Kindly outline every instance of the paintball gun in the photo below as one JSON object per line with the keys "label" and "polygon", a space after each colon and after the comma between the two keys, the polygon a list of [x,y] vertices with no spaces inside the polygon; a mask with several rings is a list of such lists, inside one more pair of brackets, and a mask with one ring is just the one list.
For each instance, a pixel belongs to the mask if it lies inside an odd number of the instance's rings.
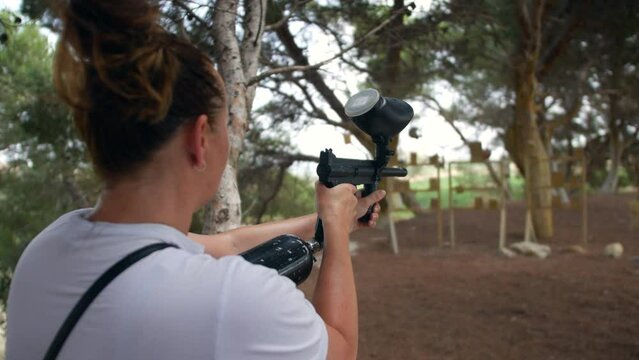
{"label": "paintball gun", "polygon": [[[344,159],[336,157],[330,148],[321,152],[317,172],[320,182],[326,186],[331,187],[344,183],[363,185],[362,196],[367,196],[376,190],[382,177],[402,177],[407,175],[406,169],[385,167],[395,152],[389,148],[392,138],[401,132],[411,120],[414,114],[412,107],[402,100],[381,96],[377,90],[366,89],[352,96],[345,104],[345,113],[357,126],[371,137],[376,147],[375,159],[371,160]],[[307,242],[296,236],[288,234],[279,236],[241,254],[249,262],[266,266],[277,270],[279,274],[288,277],[297,284],[303,282],[311,272],[315,253],[322,249],[324,238],[322,222],[318,217],[314,238]],[[373,205],[359,221],[368,222],[373,209]]]}

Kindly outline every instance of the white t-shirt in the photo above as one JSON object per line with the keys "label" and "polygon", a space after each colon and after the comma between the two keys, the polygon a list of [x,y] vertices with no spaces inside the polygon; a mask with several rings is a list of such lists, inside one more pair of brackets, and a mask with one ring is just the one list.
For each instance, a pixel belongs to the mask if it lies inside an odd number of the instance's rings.
{"label": "white t-shirt", "polygon": [[56,332],[82,294],[104,271],[129,253],[152,243],[165,242],[177,245],[180,249],[168,248],[154,253],[135,264],[121,274],[100,293],[77,324],[61,351],[58,359],[154,359],[278,359],[326,359],[328,335],[323,321],[291,280],[278,275],[275,270],[249,263],[237,255],[217,259],[203,253],[203,247],[172,227],[159,224],[118,224],[87,221],[92,209],[83,209],[66,214],[50,225],[30,243],[18,263],[11,286],[8,307],[7,360],[42,359]]}

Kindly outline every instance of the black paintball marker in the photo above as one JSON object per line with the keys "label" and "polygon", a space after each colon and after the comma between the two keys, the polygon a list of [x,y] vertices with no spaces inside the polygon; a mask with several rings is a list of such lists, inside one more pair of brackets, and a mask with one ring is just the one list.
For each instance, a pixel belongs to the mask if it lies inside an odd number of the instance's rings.
{"label": "black paintball marker", "polygon": [[[386,166],[395,152],[389,148],[392,138],[402,131],[412,119],[414,113],[412,107],[402,100],[381,96],[377,90],[367,89],[352,96],[345,105],[345,113],[362,130],[370,135],[376,146],[375,158],[371,160],[361,160],[337,158],[330,149],[321,152],[317,172],[320,182],[329,188],[344,183],[363,185],[362,196],[367,196],[376,190],[382,177],[402,177],[408,175],[405,168],[387,168]],[[318,217],[314,238],[307,242],[296,236],[288,234],[279,236],[241,254],[249,262],[266,266],[277,270],[279,274],[288,277],[297,284],[303,283],[310,273],[315,259],[313,255],[322,249],[324,238],[322,222]],[[373,209],[373,205],[359,221],[368,222]]]}

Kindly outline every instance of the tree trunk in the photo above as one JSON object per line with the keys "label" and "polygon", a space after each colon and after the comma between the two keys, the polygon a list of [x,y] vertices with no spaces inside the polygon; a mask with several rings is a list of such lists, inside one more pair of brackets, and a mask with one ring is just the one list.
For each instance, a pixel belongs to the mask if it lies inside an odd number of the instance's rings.
{"label": "tree trunk", "polygon": [[229,158],[215,198],[205,207],[203,233],[208,234],[217,233],[238,227],[241,223],[241,202],[237,184],[237,166],[239,155],[242,149],[245,133],[248,126],[250,113],[255,92],[254,86],[249,88],[245,86],[246,80],[256,75],[266,11],[266,0],[248,0],[244,2],[243,37],[240,44],[235,32],[238,13],[238,1],[230,0],[218,0],[213,11],[214,35],[218,70],[225,82],[228,107]]}
{"label": "tree trunk", "polygon": [[639,161],[637,161],[634,163],[635,181],[635,186],[637,194],[636,195],[636,201],[639,202]]}
{"label": "tree trunk", "polygon": [[619,118],[619,95],[617,92],[619,88],[620,78],[622,71],[622,64],[615,58],[611,77],[613,90],[609,96],[608,129],[609,133],[609,145],[610,167],[608,170],[607,176],[600,190],[605,193],[613,193],[617,191],[619,176],[619,171],[625,144],[622,135],[623,120]]}
{"label": "tree trunk", "polygon": [[507,148],[510,154],[524,174],[528,196],[528,208],[531,212],[533,224],[537,237],[542,238],[552,237],[553,233],[551,178],[549,159],[543,142],[540,135],[537,120],[537,107],[535,101],[537,86],[536,72],[540,54],[541,40],[541,26],[544,4],[543,0],[532,1],[532,7],[527,0],[520,0],[518,17],[522,30],[521,46],[518,53],[514,56],[513,61],[514,68],[515,106],[514,122],[508,134]]}
{"label": "tree trunk", "polygon": [[[381,73],[379,81],[380,92],[386,96],[401,98],[405,95],[402,92],[400,83],[397,79],[401,78],[401,53],[403,49],[403,40],[401,37],[405,27],[404,20],[404,16],[398,16],[390,23],[388,31],[386,32],[387,40],[387,49],[384,65],[384,69]],[[409,190],[400,194],[402,201],[408,210],[417,215],[424,213],[423,207],[419,202],[414,191]],[[395,13],[405,7],[405,0],[393,0],[392,12]],[[396,152],[399,144],[399,135],[391,143],[391,149]],[[380,203],[382,213],[386,212],[388,208],[387,200]],[[384,180],[379,184],[381,189],[388,190],[388,181]],[[395,155],[390,161],[388,166],[395,166],[399,163]]]}
{"label": "tree trunk", "polygon": [[541,238],[547,238],[553,236],[553,229],[551,179],[549,159],[537,127],[534,94],[536,83],[533,73],[528,72],[525,76],[518,81],[516,93],[515,112],[515,122],[512,128],[513,143],[509,144],[509,152],[525,177],[527,190],[531,193],[530,202],[528,206],[531,211],[536,235]]}
{"label": "tree trunk", "polygon": [[610,167],[608,170],[607,176],[600,189],[603,193],[614,193],[617,191],[622,158],[623,152],[623,142],[618,131],[614,131],[610,129],[609,153],[610,155]]}

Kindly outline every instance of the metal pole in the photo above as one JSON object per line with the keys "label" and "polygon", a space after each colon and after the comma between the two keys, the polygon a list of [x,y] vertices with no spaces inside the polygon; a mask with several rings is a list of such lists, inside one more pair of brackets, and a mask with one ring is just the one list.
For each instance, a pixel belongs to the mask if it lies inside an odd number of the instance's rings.
{"label": "metal pole", "polygon": [[[390,231],[391,244],[393,252],[396,256],[398,253],[398,245],[396,231],[394,221],[392,217],[393,208],[392,199],[388,198],[387,200],[388,206],[389,232]],[[394,193],[393,184],[393,180],[389,178],[388,181],[389,181],[388,185],[389,191],[389,197]]]}
{"label": "metal pole", "polygon": [[532,220],[531,203],[532,205],[532,191],[533,191],[530,179],[530,152],[529,150],[524,159],[525,161],[524,168],[525,166],[525,173],[524,180],[525,178],[526,198],[526,218],[525,231],[525,235],[524,242],[536,241],[536,237],[534,234],[534,230]]}

